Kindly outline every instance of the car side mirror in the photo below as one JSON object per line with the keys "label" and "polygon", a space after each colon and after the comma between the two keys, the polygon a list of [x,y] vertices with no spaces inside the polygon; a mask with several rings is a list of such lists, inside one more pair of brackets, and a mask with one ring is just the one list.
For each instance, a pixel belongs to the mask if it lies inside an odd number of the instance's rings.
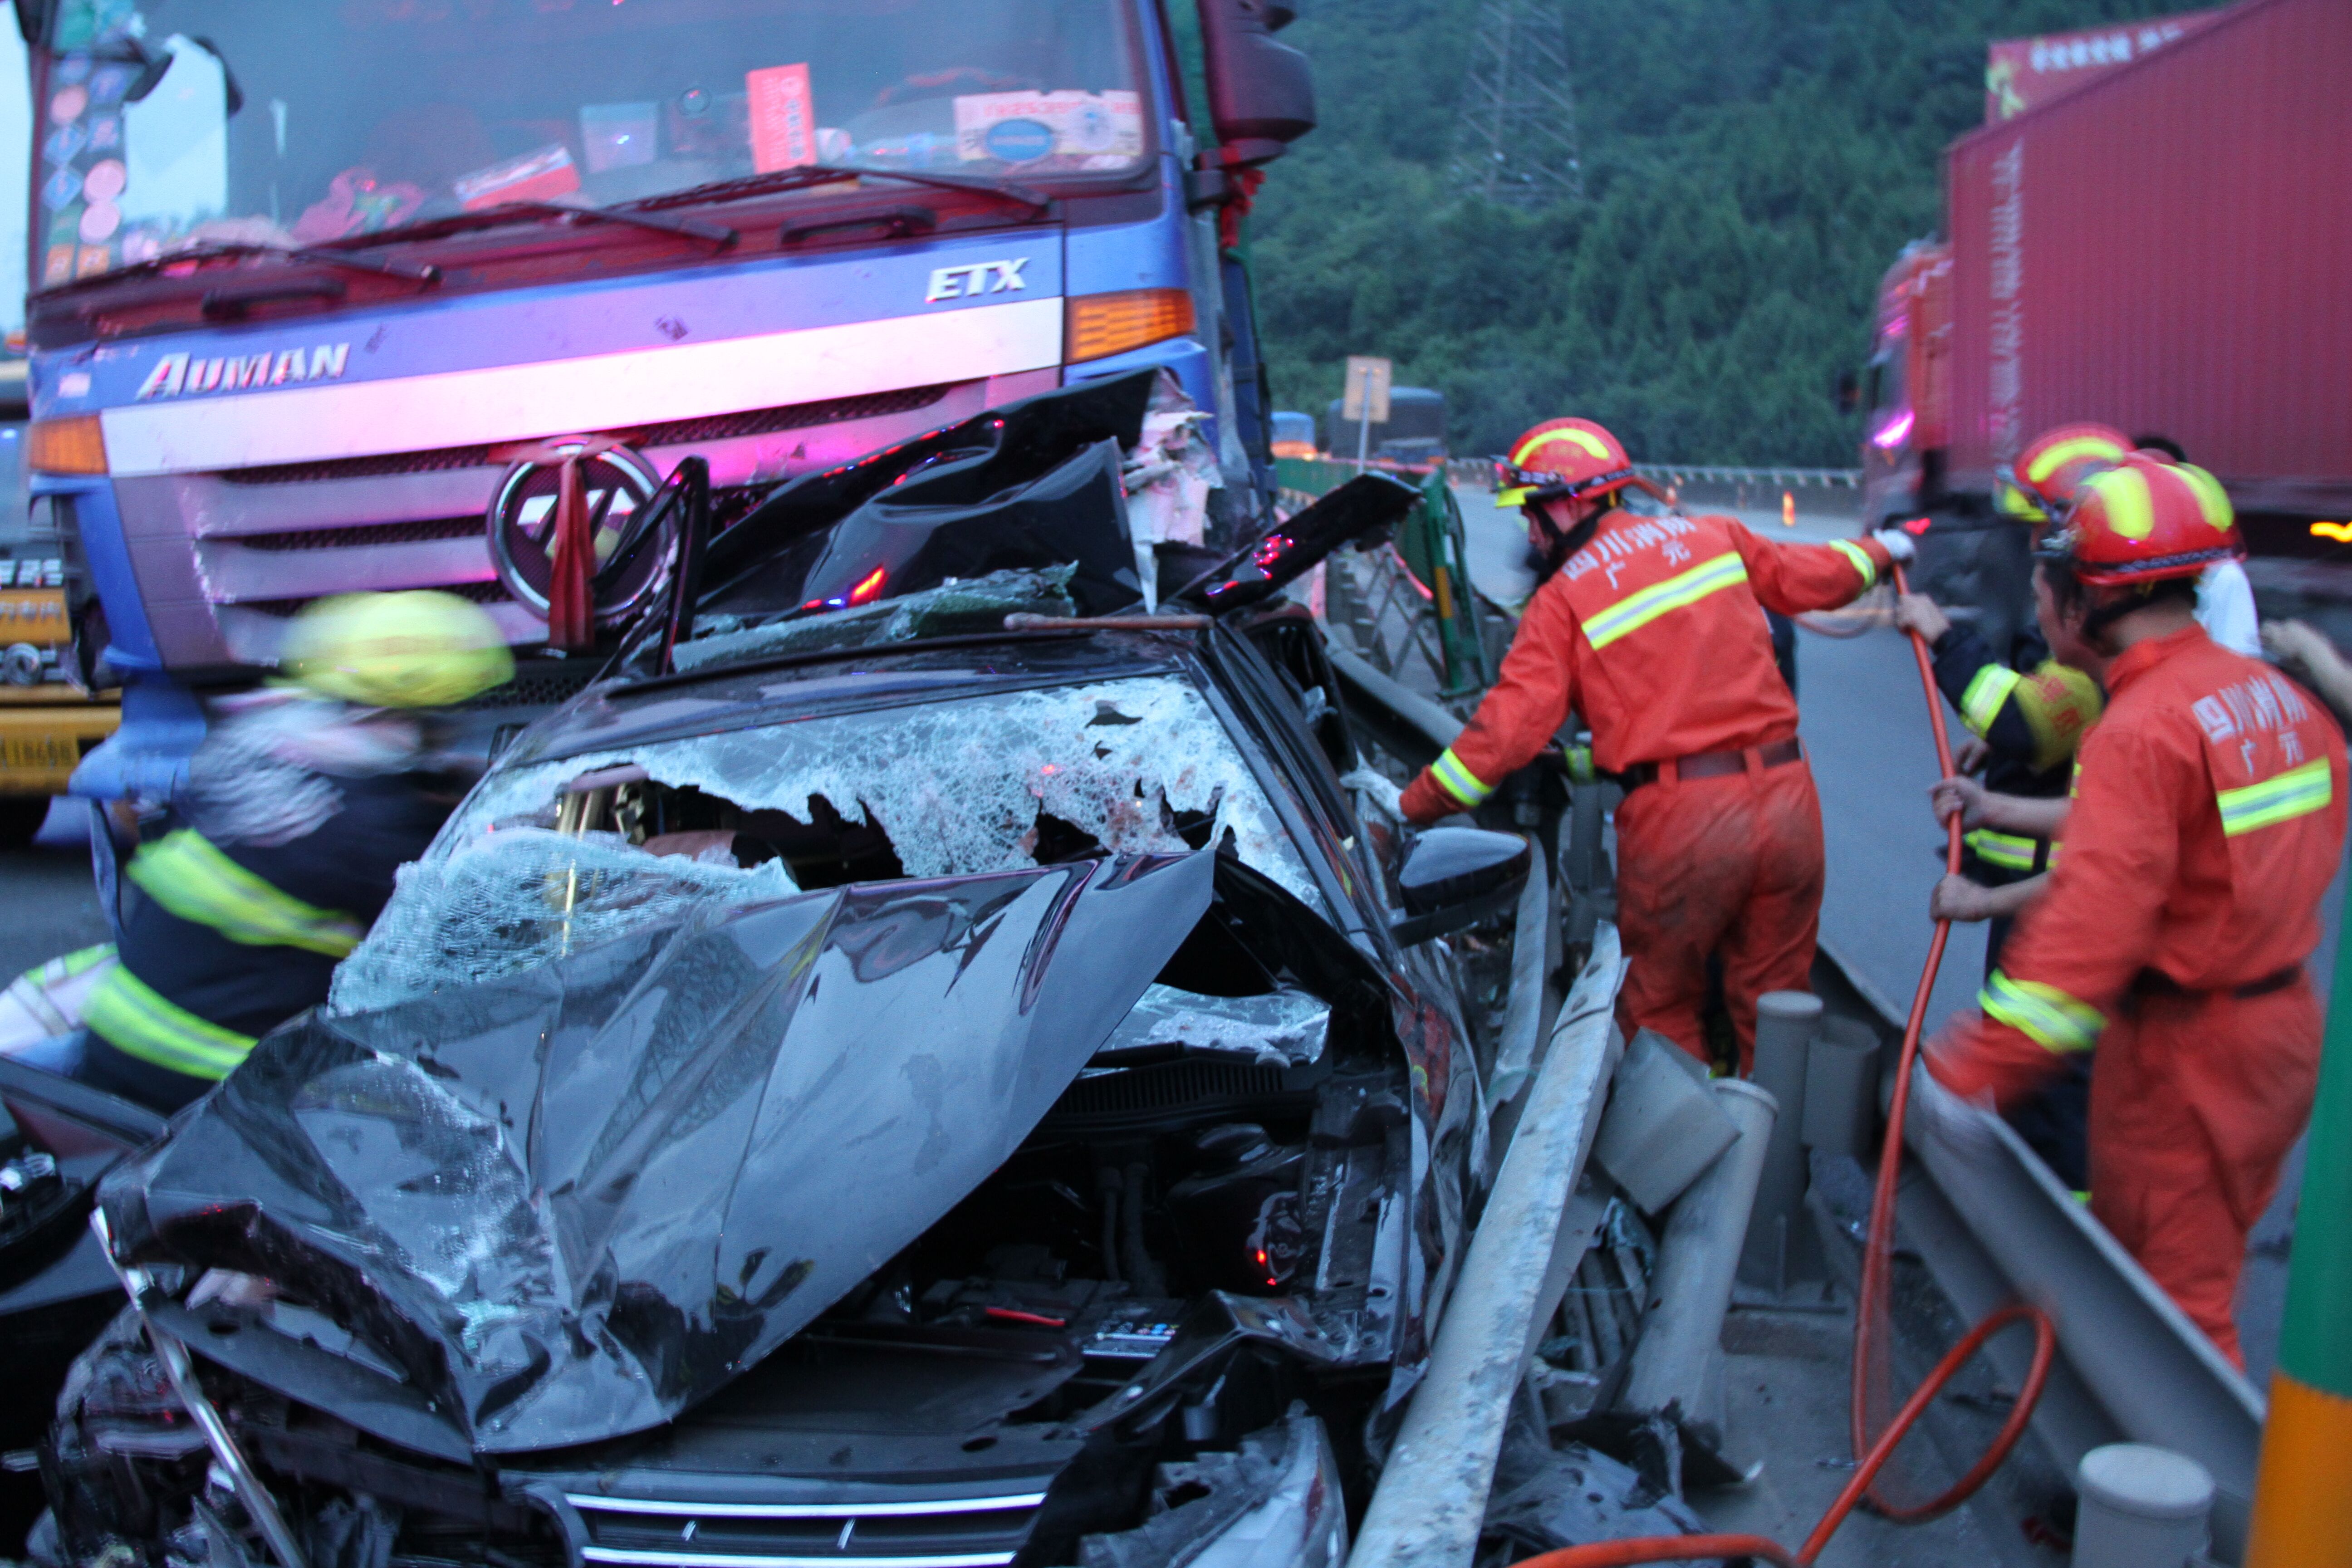
{"label": "car side mirror", "polygon": [[1436,827],[1424,832],[1412,848],[1399,875],[1406,912],[1391,929],[1399,944],[1407,946],[1465,928],[1512,905],[1530,872],[1532,858],[1528,841],[1517,836],[1465,827]]}
{"label": "car side mirror", "polygon": [[1833,395],[1836,406],[1840,414],[1850,415],[1857,411],[1861,399],[1859,376],[1853,369],[1840,372],[1835,383]]}
{"label": "car side mirror", "polygon": [[1311,71],[1306,56],[1272,37],[1293,7],[1275,0],[1198,0],[1211,121],[1227,163],[1247,166],[1269,162],[1317,125],[1317,113]]}

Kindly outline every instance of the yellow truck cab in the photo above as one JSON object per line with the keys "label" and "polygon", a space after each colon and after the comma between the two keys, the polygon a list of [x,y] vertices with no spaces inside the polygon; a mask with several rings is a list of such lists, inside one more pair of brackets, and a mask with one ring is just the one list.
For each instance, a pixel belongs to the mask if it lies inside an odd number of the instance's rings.
{"label": "yellow truck cab", "polygon": [[0,848],[22,846],[40,829],[52,796],[64,795],[74,766],[120,725],[120,708],[111,692],[94,694],[82,683],[88,677],[74,658],[68,605],[68,542],[59,536],[49,503],[28,509],[22,461],[26,416],[26,362],[19,351],[0,359]]}

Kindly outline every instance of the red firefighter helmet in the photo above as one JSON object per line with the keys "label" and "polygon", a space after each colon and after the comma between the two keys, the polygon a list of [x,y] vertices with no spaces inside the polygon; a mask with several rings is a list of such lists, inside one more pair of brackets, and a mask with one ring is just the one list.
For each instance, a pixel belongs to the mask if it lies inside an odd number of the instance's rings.
{"label": "red firefighter helmet", "polygon": [[1633,468],[1621,443],[1601,425],[1582,418],[1559,418],[1544,422],[1526,432],[1514,444],[1507,457],[1497,462],[1496,506],[1500,508],[1519,507],[1536,500],[1603,496],[1634,481]]}
{"label": "red firefighter helmet", "polygon": [[2132,452],[2116,465],[2084,476],[2057,532],[2044,545],[2043,557],[2068,566],[2082,582],[2099,585],[2129,584],[2198,574],[2217,560],[2242,558],[2245,551],[2231,501],[2219,481],[2203,469],[2145,452]]}
{"label": "red firefighter helmet", "polygon": [[2071,503],[2084,476],[2095,468],[2117,464],[2134,448],[2124,433],[2099,423],[2080,423],[2058,426],[2042,434],[2019,453],[2014,462],[2001,471],[1999,498],[2002,511],[2022,521],[2042,522],[2061,512]]}

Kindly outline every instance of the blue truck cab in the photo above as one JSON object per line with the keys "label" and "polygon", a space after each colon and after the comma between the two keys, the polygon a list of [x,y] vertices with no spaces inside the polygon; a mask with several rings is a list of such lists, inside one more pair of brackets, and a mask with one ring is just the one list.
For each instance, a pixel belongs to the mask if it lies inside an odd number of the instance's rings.
{"label": "blue truck cab", "polygon": [[[774,485],[1064,382],[1164,365],[1211,418],[1223,521],[1238,530],[1270,504],[1270,458],[1254,322],[1232,229],[1260,165],[1314,122],[1305,61],[1270,36],[1289,16],[1262,0],[1199,0],[1203,105],[1194,109],[1160,0],[17,0],[32,68],[30,491],[36,520],[78,542],[69,563],[83,674],[124,686],[124,726],[75,775],[79,795],[165,795],[204,728],[202,696],[266,676],[289,618],[318,597],[354,590],[441,588],[483,603],[518,650],[518,681],[488,700],[521,710],[569,694],[594,672],[593,648],[547,648],[546,566],[493,543],[542,528],[567,457],[607,530],[690,453],[708,459],[719,527]],[[636,611],[625,585],[597,601],[600,623],[615,628]]]}

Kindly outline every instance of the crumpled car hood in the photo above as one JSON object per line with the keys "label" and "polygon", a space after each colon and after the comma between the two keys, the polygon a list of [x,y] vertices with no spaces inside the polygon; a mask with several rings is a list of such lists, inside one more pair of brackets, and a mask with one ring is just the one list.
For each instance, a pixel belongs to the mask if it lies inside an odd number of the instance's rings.
{"label": "crumpled car hood", "polygon": [[[520,1452],[606,1439],[667,1421],[761,1359],[935,1223],[1010,1155],[1120,1021],[1210,904],[1213,854],[1131,858],[937,880],[856,885],[749,907],[708,907],[529,973],[354,1016],[310,1016],[273,1035],[163,1143],[109,1180],[101,1197],[122,1259],[239,1269],[285,1282],[405,1371],[405,1387],[345,1361],[341,1377],[373,1385],[330,1411],[397,1442],[431,1421],[478,1454]],[[276,1341],[290,1367],[316,1346],[249,1332],[228,1364],[318,1403],[316,1378],[286,1386],[252,1342]]]}

